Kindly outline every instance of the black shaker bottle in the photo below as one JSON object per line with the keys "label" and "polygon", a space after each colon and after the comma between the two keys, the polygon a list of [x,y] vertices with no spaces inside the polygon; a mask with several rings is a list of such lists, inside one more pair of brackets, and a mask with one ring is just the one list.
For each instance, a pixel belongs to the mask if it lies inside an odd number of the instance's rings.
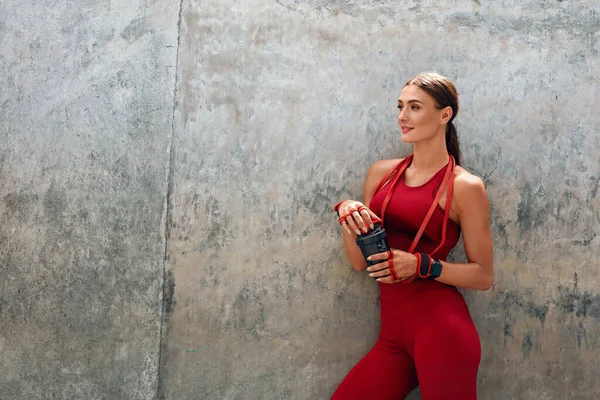
{"label": "black shaker bottle", "polygon": [[367,233],[357,236],[356,241],[357,245],[359,246],[368,266],[383,262],[381,260],[370,261],[365,259],[369,256],[378,253],[386,252],[390,250],[385,230],[381,224],[375,224],[375,228]]}

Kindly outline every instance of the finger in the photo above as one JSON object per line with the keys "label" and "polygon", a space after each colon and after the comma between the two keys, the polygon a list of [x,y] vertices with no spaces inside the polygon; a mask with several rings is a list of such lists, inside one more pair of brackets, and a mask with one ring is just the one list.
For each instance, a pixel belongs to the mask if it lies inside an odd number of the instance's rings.
{"label": "finger", "polygon": [[388,267],[389,265],[387,261],[386,262],[378,263],[368,267],[367,270],[369,272],[374,273],[373,277],[382,276],[389,274],[389,270]]}
{"label": "finger", "polygon": [[369,213],[370,217],[370,219],[374,222],[381,222],[381,218],[378,216],[373,212],[369,209],[367,209]]}
{"label": "finger", "polygon": [[391,276],[391,275],[386,263],[386,267],[378,271],[369,273],[369,277],[376,278],[382,278],[386,277]]}
{"label": "finger", "polygon": [[366,225],[370,227],[372,229],[374,229],[374,224],[369,213],[368,209],[364,208],[362,210],[361,208],[360,214],[362,217]]}
{"label": "finger", "polygon": [[372,268],[371,272],[369,273],[369,277],[376,278],[376,279],[383,278],[390,276],[390,272],[388,268],[388,264],[386,263],[380,263],[372,266],[369,268]]}
{"label": "finger", "polygon": [[372,261],[383,260],[387,260],[388,258],[388,252],[384,252],[382,253],[377,253],[367,257],[367,260]]}
{"label": "finger", "polygon": [[392,279],[391,275],[387,275],[389,276],[378,278],[375,280],[378,282],[389,284],[392,284],[393,282],[393,277]]}
{"label": "finger", "polygon": [[365,233],[369,232],[368,231],[368,229],[364,221],[361,216],[361,215],[358,211],[354,211],[352,214],[353,217],[356,222],[359,229]]}
{"label": "finger", "polygon": [[342,223],[340,224],[345,231],[350,235],[352,235],[352,233],[351,229],[346,221],[342,221]]}
{"label": "finger", "polygon": [[347,223],[354,232],[358,235],[362,234],[361,233],[356,224],[351,214],[346,217],[346,221]]}

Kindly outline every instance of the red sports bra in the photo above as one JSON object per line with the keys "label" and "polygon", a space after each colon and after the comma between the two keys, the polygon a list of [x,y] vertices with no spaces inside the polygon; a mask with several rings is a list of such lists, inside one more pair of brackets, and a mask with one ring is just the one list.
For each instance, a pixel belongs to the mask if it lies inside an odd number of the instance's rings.
{"label": "red sports bra", "polygon": [[[384,225],[390,246],[397,249],[408,251],[424,220],[436,196],[438,189],[443,182],[447,164],[425,183],[417,187],[407,186],[404,181],[403,170],[395,167],[395,172],[390,176],[386,176],[379,185],[378,189],[390,178],[389,183],[375,193],[368,207],[376,214],[384,219]],[[445,213],[443,208],[437,204],[424,231],[413,252],[418,252],[431,254],[442,242],[442,230]],[[449,218],[447,225],[445,243],[432,255],[439,259],[445,260],[448,254],[457,243],[460,236],[460,225]],[[381,214],[382,208],[391,187],[393,191],[385,207],[385,215]],[[398,173],[402,173],[396,184],[392,185]],[[408,165],[412,159],[411,155],[405,160]],[[453,175],[448,179],[454,179]]]}

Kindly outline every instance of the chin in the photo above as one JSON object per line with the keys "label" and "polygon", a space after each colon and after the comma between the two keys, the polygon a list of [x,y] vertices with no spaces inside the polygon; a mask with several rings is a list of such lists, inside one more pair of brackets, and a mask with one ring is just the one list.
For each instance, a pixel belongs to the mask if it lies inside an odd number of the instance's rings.
{"label": "chin", "polygon": [[411,135],[402,135],[401,137],[401,141],[404,143],[414,143],[415,141],[409,136]]}

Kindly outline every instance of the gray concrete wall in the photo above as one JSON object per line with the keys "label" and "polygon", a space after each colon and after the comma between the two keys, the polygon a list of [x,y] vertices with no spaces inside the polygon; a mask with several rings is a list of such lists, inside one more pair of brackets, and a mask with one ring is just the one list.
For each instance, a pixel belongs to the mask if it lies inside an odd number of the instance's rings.
{"label": "gray concrete wall", "polygon": [[164,239],[164,219],[176,69],[178,2],[116,1],[0,1],[0,277],[2,281],[0,296],[0,399],[149,399],[156,395],[161,322]]}
{"label": "gray concrete wall", "polygon": [[[464,291],[482,340],[483,354],[479,382],[480,399],[592,399],[600,396],[600,307],[599,270],[600,242],[598,129],[600,5],[595,1],[357,1],[182,1],[85,4],[0,2],[1,145],[0,150],[0,264],[3,276],[0,340],[3,356],[0,398],[326,399],[353,364],[374,344],[379,326],[376,285],[363,274],[353,272],[346,261],[331,206],[341,198],[360,198],[365,171],[374,160],[405,155],[411,150],[399,142],[395,102],[403,83],[417,72],[434,69],[454,79],[461,94],[461,110],[457,120],[466,166],[485,180],[491,201],[496,263],[495,285],[488,293]],[[464,258],[459,248],[452,257]]]}

